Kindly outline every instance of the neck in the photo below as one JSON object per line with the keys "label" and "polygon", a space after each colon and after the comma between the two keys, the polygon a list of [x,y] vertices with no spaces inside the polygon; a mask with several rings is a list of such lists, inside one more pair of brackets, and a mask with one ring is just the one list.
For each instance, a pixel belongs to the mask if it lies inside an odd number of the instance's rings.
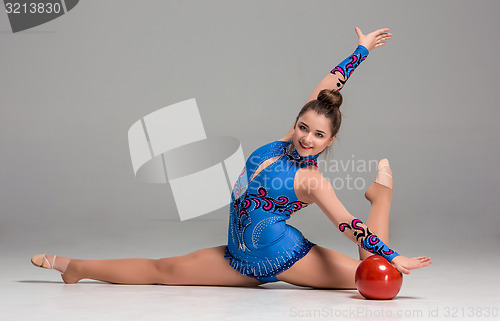
{"label": "neck", "polygon": [[290,144],[286,147],[285,148],[285,153],[289,160],[293,161],[297,163],[307,165],[312,164],[316,166],[317,166],[317,159],[319,155],[319,153],[314,155],[308,155],[304,156],[300,155],[294,145],[290,141]]}

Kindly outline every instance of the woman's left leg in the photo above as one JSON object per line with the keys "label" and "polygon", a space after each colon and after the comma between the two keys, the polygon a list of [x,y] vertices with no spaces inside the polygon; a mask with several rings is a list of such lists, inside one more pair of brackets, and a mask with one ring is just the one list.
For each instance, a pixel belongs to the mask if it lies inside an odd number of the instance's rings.
{"label": "woman's left leg", "polygon": [[[306,256],[297,262],[289,269],[277,275],[277,279],[296,285],[320,288],[351,289],[356,289],[355,282],[355,272],[359,264],[363,260],[373,254],[359,248],[360,259],[358,260],[338,252],[316,245],[309,252]],[[392,174],[387,159],[382,159],[378,165],[378,172],[375,182],[366,190],[365,197],[372,203],[367,224],[371,231],[375,233],[388,246],[389,236],[388,228],[389,224],[389,215],[392,198]]]}
{"label": "woman's left leg", "polygon": [[[137,258],[92,260],[71,259],[58,256],[54,264],[54,269],[59,270],[65,283],[75,283],[82,279],[90,279],[117,284],[139,284],[144,285],[148,284],[177,285],[204,285],[254,287],[263,283],[240,273],[229,265],[229,259],[225,259],[224,255],[226,246],[218,246],[199,250],[185,255],[158,259]],[[46,255],[50,263],[54,260],[54,255]]]}

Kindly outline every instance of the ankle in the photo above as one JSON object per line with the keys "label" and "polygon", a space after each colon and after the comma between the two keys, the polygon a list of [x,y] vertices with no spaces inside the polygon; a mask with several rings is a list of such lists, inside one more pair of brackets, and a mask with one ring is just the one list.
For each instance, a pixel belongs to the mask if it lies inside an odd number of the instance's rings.
{"label": "ankle", "polygon": [[[58,271],[62,273],[65,273],[66,270],[68,265],[71,260],[67,257],[60,256],[56,256],[53,268]],[[53,255],[50,259],[51,263],[53,259]],[[49,257],[49,255],[46,256]]]}
{"label": "ankle", "polygon": [[80,276],[78,267],[77,260],[70,259],[70,261],[67,266],[64,273],[61,276],[63,280],[66,284],[72,284],[76,283],[83,278]]}
{"label": "ankle", "polygon": [[377,202],[391,202],[392,200],[392,189],[391,189],[384,185],[382,185],[376,182],[369,186],[365,193],[365,198],[372,204],[376,203]]}

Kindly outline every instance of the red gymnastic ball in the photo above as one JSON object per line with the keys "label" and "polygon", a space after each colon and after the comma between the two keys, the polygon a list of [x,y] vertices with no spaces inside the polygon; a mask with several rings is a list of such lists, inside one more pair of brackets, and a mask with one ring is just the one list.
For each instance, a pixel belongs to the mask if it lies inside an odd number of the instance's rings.
{"label": "red gymnastic ball", "polygon": [[376,299],[389,300],[394,298],[399,292],[403,282],[402,274],[393,265],[380,255],[372,255],[361,262],[356,270],[355,279],[355,283],[358,290],[362,296],[368,299]]}

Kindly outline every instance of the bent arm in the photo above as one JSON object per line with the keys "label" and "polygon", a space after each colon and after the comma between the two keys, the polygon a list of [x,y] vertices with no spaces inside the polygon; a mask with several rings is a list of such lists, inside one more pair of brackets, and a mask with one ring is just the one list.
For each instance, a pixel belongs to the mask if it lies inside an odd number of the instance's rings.
{"label": "bent arm", "polygon": [[[327,89],[340,91],[354,70],[361,62],[365,60],[371,50],[375,48],[380,47],[386,44],[386,41],[391,39],[392,34],[388,32],[390,28],[384,28],[376,30],[366,35],[365,36],[357,26],[355,29],[358,37],[358,46],[355,51],[351,55],[330,71],[319,83],[313,91],[306,103],[317,98],[317,96],[322,89]],[[294,129],[294,124],[291,128],[281,140],[289,141],[292,136]]]}
{"label": "bent arm", "polygon": [[399,254],[391,249],[385,244],[373,233],[369,229],[362,221],[351,215],[338,199],[331,184],[323,177],[319,171],[316,171],[309,179],[308,184],[308,194],[311,200],[316,203],[332,222],[343,234],[360,247],[369,252],[383,256],[390,262]]}

